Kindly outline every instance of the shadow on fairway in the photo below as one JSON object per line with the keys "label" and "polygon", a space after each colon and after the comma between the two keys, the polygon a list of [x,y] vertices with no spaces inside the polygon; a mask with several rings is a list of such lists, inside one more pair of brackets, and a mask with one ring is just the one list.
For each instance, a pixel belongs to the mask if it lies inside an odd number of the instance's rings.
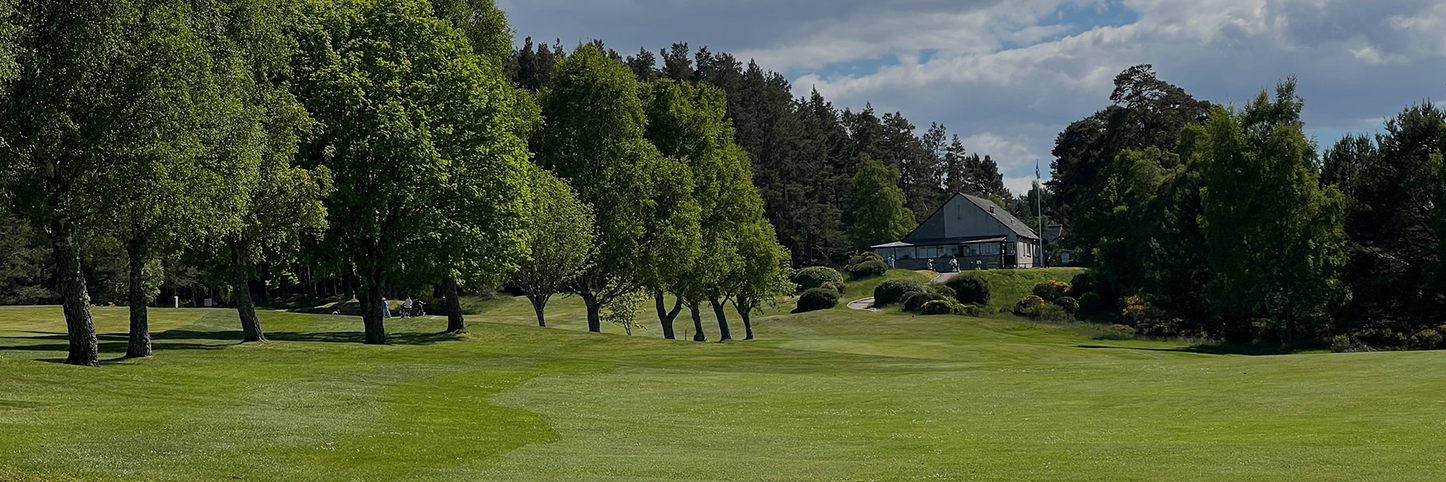
{"label": "shadow on fairway", "polygon": [[[265,332],[265,337],[270,341],[322,343],[350,343],[361,344],[364,340],[364,332]],[[153,334],[153,340],[216,340],[240,343],[244,334],[238,330],[206,331],[184,330],[178,329]],[[461,339],[460,334],[444,333],[388,333],[388,344],[399,345],[429,345],[441,342]]]}
{"label": "shadow on fairway", "polygon": [[[64,333],[40,332],[28,332],[38,334],[36,336],[0,337],[0,339],[21,341],[21,344],[0,346],[0,351],[24,351],[65,352],[69,350],[68,336]],[[211,350],[224,348],[228,344],[213,344],[171,341],[152,335],[152,351],[156,352],[172,350]],[[99,334],[97,337],[99,353],[125,353],[128,347],[128,334]],[[46,359],[37,360],[56,363],[63,363],[65,359]],[[108,359],[103,362],[117,361],[121,359]],[[27,341],[39,342],[26,344]]]}
{"label": "shadow on fairway", "polygon": [[[180,330],[169,330],[152,334],[152,351],[157,352],[172,350],[210,350],[221,349],[241,342],[243,335],[240,330],[208,331]],[[14,340],[17,344],[0,346],[0,351],[22,351],[65,352],[69,350],[68,335],[64,333],[31,331],[36,336],[16,336],[0,337],[0,340]],[[269,341],[320,343],[345,343],[362,344],[364,337],[363,332],[319,332],[309,333],[287,332],[269,332],[265,334]],[[388,344],[421,346],[462,339],[459,334],[445,333],[408,333],[388,334]],[[121,333],[97,334],[98,348],[101,353],[124,353],[128,347],[128,334]],[[42,361],[63,363],[65,359],[38,359]],[[205,341],[213,341],[225,343],[205,343]],[[106,362],[118,361],[122,359],[106,360]]]}
{"label": "shadow on fairway", "polygon": [[1168,352],[1225,355],[1266,356],[1275,355],[1287,355],[1315,348],[1315,346],[1302,346],[1298,347],[1285,345],[1261,343],[1253,344],[1218,344],[1200,345],[1178,348],[1155,348],[1133,347],[1098,345],[1076,345],[1077,348],[1094,349],[1108,349],[1159,352]]}

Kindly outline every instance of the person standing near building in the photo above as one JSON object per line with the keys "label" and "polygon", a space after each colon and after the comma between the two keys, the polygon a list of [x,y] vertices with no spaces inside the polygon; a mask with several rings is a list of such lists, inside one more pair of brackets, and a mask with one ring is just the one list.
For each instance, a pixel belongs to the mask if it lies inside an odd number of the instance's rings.
{"label": "person standing near building", "polygon": [[957,256],[952,256],[950,263],[952,272],[959,272],[960,268]]}
{"label": "person standing near building", "polygon": [[892,254],[887,260],[887,264],[889,269],[895,269],[895,258]]}

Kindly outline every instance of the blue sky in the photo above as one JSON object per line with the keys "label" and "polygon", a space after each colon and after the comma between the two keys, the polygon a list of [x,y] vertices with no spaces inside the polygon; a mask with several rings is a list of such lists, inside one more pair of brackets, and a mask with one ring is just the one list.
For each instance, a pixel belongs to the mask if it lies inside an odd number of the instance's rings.
{"label": "blue sky", "polygon": [[1070,123],[1106,106],[1114,75],[1134,64],[1152,63],[1161,77],[1208,101],[1239,104],[1291,74],[1298,78],[1307,127],[1325,148],[1347,132],[1377,132],[1383,119],[1413,103],[1446,97],[1446,2],[1394,0],[1093,0],[895,0],[738,0],[730,2],[683,0],[499,0],[517,31],[517,38],[560,39],[567,45],[596,38],[627,55],[645,46],[654,52],[678,40],[758,61],[764,68],[785,73],[800,96],[815,87],[839,107],[861,108],[868,101],[880,112],[900,112],[921,128],[938,121],[963,138],[967,149],[999,159],[1011,189],[1022,192],[1032,178],[1035,158],[1048,165],[1055,135]]}

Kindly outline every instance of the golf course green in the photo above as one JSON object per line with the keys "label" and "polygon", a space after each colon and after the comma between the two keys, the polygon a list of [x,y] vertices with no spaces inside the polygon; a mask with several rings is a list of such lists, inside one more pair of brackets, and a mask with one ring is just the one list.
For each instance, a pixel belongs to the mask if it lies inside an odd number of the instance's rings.
{"label": "golf course green", "polygon": [[[523,480],[1087,480],[1425,481],[1446,478],[1446,352],[1418,352],[1252,356],[1203,354],[1184,342],[1098,340],[1098,327],[989,319],[836,309],[793,315],[785,304],[755,318],[758,340],[702,343],[662,340],[655,323],[629,337],[610,325],[602,335],[587,333],[579,300],[559,297],[549,309],[549,328],[538,328],[526,299],[505,298],[484,302],[465,335],[443,335],[445,318],[389,319],[390,346],[363,346],[359,317],[262,311],[269,343],[241,345],[235,311],[223,309],[151,309],[155,357],[125,361],[126,308],[95,307],[103,361],[100,369],[65,365],[64,325],[60,307],[0,307],[0,480],[189,481],[199,480],[440,481]],[[686,313],[678,319],[679,339],[692,338]],[[718,333],[711,315],[704,316],[710,342]]]}

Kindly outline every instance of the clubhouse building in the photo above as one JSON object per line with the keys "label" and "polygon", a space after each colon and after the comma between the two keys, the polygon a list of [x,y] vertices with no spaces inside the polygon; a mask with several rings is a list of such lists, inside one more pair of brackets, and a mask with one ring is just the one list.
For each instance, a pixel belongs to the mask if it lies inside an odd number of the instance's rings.
{"label": "clubhouse building", "polygon": [[1015,268],[1029,268],[1042,266],[1039,236],[1021,221],[988,199],[962,194],[956,194],[901,241],[874,246],[871,250],[886,259],[893,257],[897,268],[916,270],[928,269],[929,260],[934,260],[934,271],[950,271],[950,260],[957,257],[960,270]]}

